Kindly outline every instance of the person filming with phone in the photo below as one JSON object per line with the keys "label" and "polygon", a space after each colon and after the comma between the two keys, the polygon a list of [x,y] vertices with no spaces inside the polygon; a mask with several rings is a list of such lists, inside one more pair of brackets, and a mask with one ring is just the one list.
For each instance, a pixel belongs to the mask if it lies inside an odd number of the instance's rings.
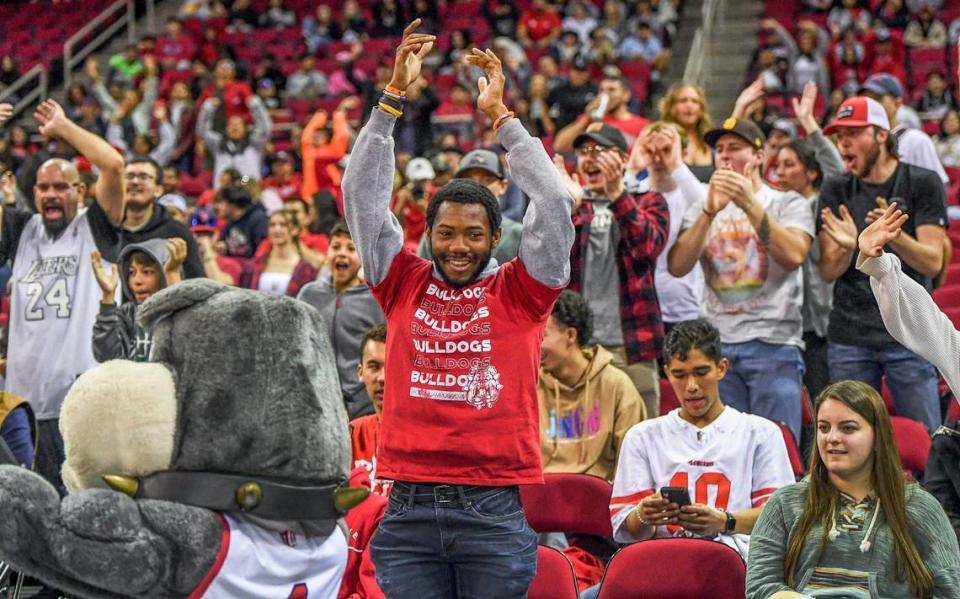
{"label": "person filming with phone", "polygon": [[610,508],[615,541],[627,543],[658,537],[686,536],[711,538],[730,546],[746,559],[750,534],[764,504],[777,489],[793,483],[794,478],[781,432],[775,423],[762,417],[742,413],[722,403],[718,384],[727,371],[727,360],[721,357],[720,332],[708,321],[700,319],[678,323],[666,337],[664,353],[667,375],[681,406],[661,417],[639,423],[628,431],[621,448]]}

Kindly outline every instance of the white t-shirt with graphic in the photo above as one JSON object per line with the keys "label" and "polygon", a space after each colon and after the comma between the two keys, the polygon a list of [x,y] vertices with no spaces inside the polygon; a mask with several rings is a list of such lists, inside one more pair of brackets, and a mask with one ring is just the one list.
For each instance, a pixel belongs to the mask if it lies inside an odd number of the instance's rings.
{"label": "white t-shirt with graphic", "polygon": [[[802,309],[803,295],[802,268],[787,270],[773,259],[761,245],[755,229],[744,212],[732,202],[716,215],[709,231],[706,248],[701,258],[706,285],[703,315],[717,326],[725,343],[738,343],[753,341],[802,346]],[[770,218],[785,228],[798,229],[813,238],[815,234],[814,216],[809,207],[809,201],[796,193],[775,190],[764,184],[754,198],[767,212]],[[684,217],[681,230],[689,229],[703,210],[703,201],[693,204]]]}

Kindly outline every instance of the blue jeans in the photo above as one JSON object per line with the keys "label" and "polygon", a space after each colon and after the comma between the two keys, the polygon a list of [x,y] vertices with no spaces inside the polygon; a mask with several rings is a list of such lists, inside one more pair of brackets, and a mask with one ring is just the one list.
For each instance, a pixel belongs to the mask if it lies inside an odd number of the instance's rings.
{"label": "blue jeans", "polygon": [[799,444],[801,429],[801,395],[804,367],[800,349],[792,345],[773,344],[760,341],[751,341],[742,343],[722,343],[722,355],[730,361],[727,374],[719,383],[720,396],[724,404],[743,412],[761,416],[786,424],[793,434],[795,441]]}
{"label": "blue jeans", "polygon": [[524,598],[536,572],[537,536],[527,524],[517,487],[485,487],[403,483],[394,482],[385,515],[370,545],[377,581],[386,596],[392,599],[423,599]]}
{"label": "blue jeans", "polygon": [[19,464],[29,469],[33,467],[34,451],[31,423],[26,408],[21,406],[14,409],[0,425],[0,436],[16,458]]}
{"label": "blue jeans", "polygon": [[39,420],[37,424],[38,430],[38,440],[36,453],[34,457],[35,463],[35,471],[56,488],[61,497],[65,497],[67,493],[61,477],[61,471],[65,459],[64,444],[59,429],[59,419],[51,419],[49,420]]}
{"label": "blue jeans", "polygon": [[885,349],[876,349],[846,345],[830,342],[828,347],[831,381],[854,380],[867,383],[879,391],[881,387],[881,377],[885,375],[897,415],[908,417],[925,425],[929,431],[935,431],[941,422],[938,388],[938,378],[935,368],[923,358],[901,346]]}

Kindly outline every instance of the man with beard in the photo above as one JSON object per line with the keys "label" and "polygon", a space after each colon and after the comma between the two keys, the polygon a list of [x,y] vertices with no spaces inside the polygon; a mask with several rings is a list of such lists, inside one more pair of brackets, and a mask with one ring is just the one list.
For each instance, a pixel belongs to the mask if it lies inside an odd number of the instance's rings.
{"label": "man with beard", "polygon": [[887,114],[879,102],[866,97],[852,97],[841,105],[834,120],[823,130],[827,134],[836,133],[847,173],[825,179],[821,190],[822,224],[819,236],[822,252],[820,270],[825,281],[836,281],[827,337],[831,380],[860,380],[880,389],[883,375],[892,394],[897,414],[917,420],[933,432],[941,422],[936,371],[931,364],[896,341],[886,330],[868,276],[855,268],[858,232],[882,215],[888,204],[896,203],[898,209],[909,216],[901,235],[883,249],[900,257],[904,273],[930,291],[933,279],[941,271],[947,214],[944,188],[935,171],[908,164],[898,159],[896,140],[891,133]]}
{"label": "man with beard", "polygon": [[[644,128],[649,124],[649,120],[630,111],[629,105],[632,95],[629,83],[621,76],[607,76],[600,82],[599,95],[593,98],[586,107],[582,115],[558,132],[554,141],[554,149],[559,152],[566,152],[572,150],[578,137],[589,130],[592,123],[599,122],[616,128],[625,138],[627,146],[631,147]],[[602,101],[603,96],[608,99],[602,115],[597,112],[603,108]]]}
{"label": "man with beard", "polygon": [[104,140],[81,128],[67,118],[61,106],[52,100],[45,100],[34,114],[43,135],[62,139],[99,169],[100,175],[96,188],[96,201],[83,214],[78,211],[86,190],[73,163],[58,158],[47,160],[38,170],[34,187],[35,204],[38,214],[9,207],[0,208],[0,262],[12,261],[13,267],[6,391],[28,400],[38,420],[38,446],[35,461],[37,471],[65,494],[59,471],[64,459],[63,442],[59,432],[59,415],[61,404],[72,382],[87,369],[96,365],[92,352],[93,327],[99,307],[100,293],[89,256],[95,250],[112,255],[118,242],[117,229],[123,217],[124,205],[123,157]]}
{"label": "man with beard", "polygon": [[730,116],[721,126],[706,132],[705,139],[715,150],[717,169],[711,177],[706,193],[687,168],[677,168],[671,176],[684,192],[698,198],[682,217],[680,233],[668,256],[668,270],[672,276],[686,276],[699,260],[705,276],[704,316],[721,331],[722,349],[730,364],[727,374],[719,383],[726,404],[742,412],[762,416],[787,424],[797,440],[801,437],[802,359],[802,267],[815,234],[814,219],[807,200],[797,193],[775,190],[762,181],[760,170],[764,160],[765,138],[755,122]]}
{"label": "man with beard", "polygon": [[524,597],[536,571],[537,538],[524,517],[517,485],[541,483],[542,469],[539,448],[537,384],[540,341],[553,304],[569,277],[568,256],[574,233],[570,217],[572,196],[539,140],[531,137],[503,103],[504,77],[500,61],[492,51],[472,49],[466,60],[486,73],[479,81],[478,109],[490,118],[515,180],[530,198],[518,259],[499,266],[490,256],[501,235],[499,204],[489,189],[470,179],[454,179],[435,193],[425,215],[433,258],[432,263],[403,250],[403,233],[389,206],[394,168],[393,126],[402,115],[405,90],[419,75],[423,61],[435,42],[435,36],[415,33],[419,18],[407,27],[398,49],[391,81],[357,140],[343,182],[345,210],[368,282],[388,321],[386,378],[377,476],[394,480],[387,512],[370,547],[379,585],[387,596],[401,599],[422,597],[424,588],[439,597]]}
{"label": "man with beard", "polygon": [[595,130],[579,135],[574,142],[577,159],[577,172],[583,184],[583,200],[572,216],[578,239],[572,250],[570,288],[582,294],[593,313],[593,335],[581,342],[603,346],[612,356],[614,366],[625,371],[642,397],[648,414],[659,415],[659,371],[657,360],[662,350],[664,329],[654,281],[657,259],[668,239],[670,216],[667,201],[657,191],[641,192],[626,187],[624,180],[627,145],[623,135],[613,126],[602,124]]}
{"label": "man with beard", "polygon": [[159,238],[167,239],[174,238],[183,239],[187,244],[188,251],[186,260],[183,265],[184,278],[197,278],[206,276],[195,239],[187,226],[177,220],[165,209],[157,204],[157,199],[164,193],[161,178],[162,172],[158,164],[150,157],[134,157],[127,161],[124,172],[126,194],[125,211],[122,229],[120,233],[121,243],[118,252],[126,245]]}

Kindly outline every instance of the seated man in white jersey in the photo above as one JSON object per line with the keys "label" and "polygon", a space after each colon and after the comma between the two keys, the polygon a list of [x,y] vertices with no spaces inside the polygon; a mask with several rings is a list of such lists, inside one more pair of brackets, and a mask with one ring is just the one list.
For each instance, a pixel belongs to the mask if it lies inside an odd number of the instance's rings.
{"label": "seated man in white jersey", "polygon": [[52,100],[45,100],[35,113],[41,135],[64,140],[97,168],[96,201],[86,211],[80,212],[86,189],[74,164],[66,160],[54,158],[43,163],[38,170],[34,187],[34,199],[37,213],[6,207],[0,208],[0,263],[13,262],[6,391],[26,399],[34,410],[38,424],[38,445],[35,461],[36,469],[63,494],[65,490],[60,479],[60,469],[64,456],[58,421],[61,404],[73,381],[82,373],[97,364],[92,353],[93,326],[98,312],[101,292],[94,276],[90,256],[94,250],[113,256],[119,239],[117,229],[124,212],[124,157],[101,138],[81,128],[67,118],[61,106]]}
{"label": "seated man in white jersey", "polygon": [[[626,543],[658,537],[696,536],[714,539],[735,549],[746,559],[750,534],[763,506],[776,489],[795,482],[781,431],[773,422],[761,417],[742,413],[723,404],[719,391],[719,382],[727,371],[727,360],[721,357],[720,332],[707,321],[702,319],[678,323],[666,337],[664,353],[667,374],[681,405],[665,416],[639,423],[628,432],[621,448],[610,508],[615,540]],[[689,492],[690,505],[679,505],[663,497],[660,491],[665,487],[679,487]]]}

